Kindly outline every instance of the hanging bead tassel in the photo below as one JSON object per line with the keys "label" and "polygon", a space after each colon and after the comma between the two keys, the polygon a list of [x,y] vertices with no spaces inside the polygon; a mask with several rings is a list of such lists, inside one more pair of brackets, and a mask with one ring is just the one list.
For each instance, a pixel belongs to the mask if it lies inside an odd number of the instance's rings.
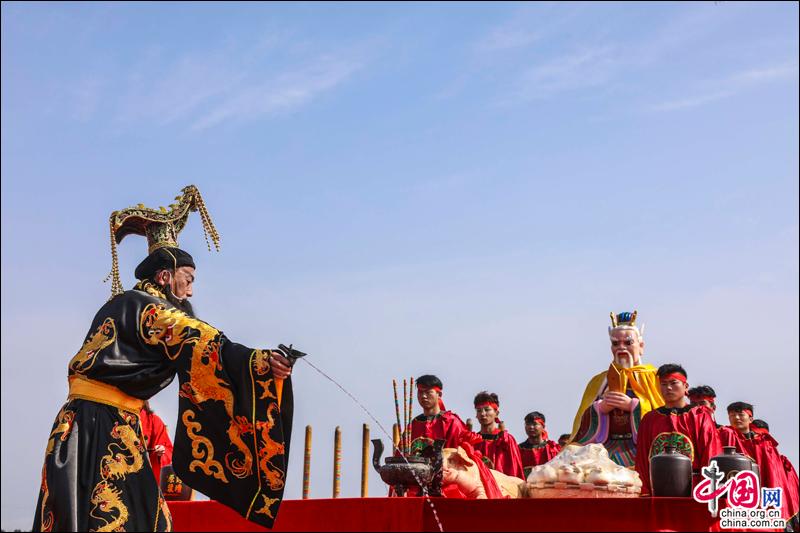
{"label": "hanging bead tassel", "polygon": [[109,300],[123,293],[124,289],[121,282],[119,270],[119,262],[114,230],[114,214],[111,215],[109,226],[110,224],[110,239],[112,259],[112,268],[108,275],[104,280],[104,283],[111,279],[111,296]]}
{"label": "hanging bead tassel", "polygon": [[214,244],[216,251],[219,252],[220,248],[219,244],[220,242],[220,237],[212,221],[201,195],[200,195],[199,190],[195,189],[195,202],[200,215],[203,227],[204,235],[207,245],[209,251],[211,251],[211,246],[209,240],[209,236]]}

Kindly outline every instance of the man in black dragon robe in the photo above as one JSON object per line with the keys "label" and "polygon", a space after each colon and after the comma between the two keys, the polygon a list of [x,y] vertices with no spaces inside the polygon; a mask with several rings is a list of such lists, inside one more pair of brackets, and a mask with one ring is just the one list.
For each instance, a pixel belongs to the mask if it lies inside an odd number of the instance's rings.
{"label": "man in black dragon robe", "polygon": [[[200,211],[206,238],[210,236],[218,250],[219,237],[196,187],[187,186],[169,209],[152,210],[141,205],[112,213],[110,221],[112,254],[112,298],[97,312],[83,345],[68,365],[69,396],[56,418],[47,444],[33,531],[171,531],[170,513],[153,475],[144,444],[139,417],[142,403],[169,385],[177,374],[179,381],[179,407],[173,459],[174,472],[189,486],[230,507],[252,522],[270,528],[276,518],[285,485],[292,419],[291,355],[284,350],[253,349],[233,342],[219,329],[194,317],[188,298],[192,296],[195,266],[191,255],[177,247],[177,236],[186,223],[190,211]],[[144,235],[148,238],[149,256],[136,268],[137,285],[124,292],[120,281],[116,245],[128,234]]]}

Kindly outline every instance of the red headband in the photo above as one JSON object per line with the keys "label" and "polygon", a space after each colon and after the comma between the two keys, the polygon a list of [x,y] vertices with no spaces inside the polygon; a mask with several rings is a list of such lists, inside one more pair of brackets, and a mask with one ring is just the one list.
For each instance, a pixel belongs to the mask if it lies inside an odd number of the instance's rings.
{"label": "red headband", "polygon": [[499,406],[497,403],[489,401],[490,402],[485,402],[478,404],[475,405],[475,408],[478,409],[485,407],[491,407],[495,410],[499,410]]}
{"label": "red headband", "polygon": [[418,390],[433,390],[439,392],[440,396],[438,400],[438,405],[441,411],[445,411],[446,409],[441,397],[442,392],[442,388],[438,386],[434,386],[428,387],[417,383]]}
{"label": "red headband", "polygon": [[677,372],[675,372],[664,376],[660,378],[660,381],[675,380],[679,381],[685,384],[687,383],[687,378],[683,375]]}
{"label": "red headband", "polygon": [[549,440],[549,436],[547,430],[546,431],[545,421],[541,418],[536,417],[538,418],[534,418],[534,422],[540,424],[543,428],[542,435],[542,439],[545,441]]}
{"label": "red headband", "polygon": [[753,417],[753,413],[752,410],[748,409],[743,409],[742,412],[747,413],[751,418]]}
{"label": "red headband", "polygon": [[712,396],[702,395],[690,395],[690,399],[694,402],[707,401],[715,405],[715,400],[716,398]]}

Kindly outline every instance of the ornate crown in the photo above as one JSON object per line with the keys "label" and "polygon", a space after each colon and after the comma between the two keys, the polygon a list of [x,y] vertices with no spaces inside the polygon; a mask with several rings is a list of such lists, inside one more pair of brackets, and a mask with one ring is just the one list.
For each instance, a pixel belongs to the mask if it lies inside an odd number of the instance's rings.
{"label": "ornate crown", "polygon": [[629,329],[633,329],[637,331],[641,337],[644,331],[644,324],[640,327],[636,325],[637,311],[635,310],[632,312],[622,312],[615,315],[612,311],[610,315],[612,325],[609,328],[609,334],[615,329],[620,328]]}
{"label": "ornate crown", "polygon": [[629,326],[634,327],[636,326],[635,321],[636,323],[637,312],[635,309],[633,313],[629,312],[621,312],[615,316],[613,312],[610,313],[611,321],[613,329],[614,328],[622,326]]}
{"label": "ornate crown", "polygon": [[212,221],[197,187],[193,185],[182,188],[182,194],[175,197],[176,203],[170,205],[168,210],[163,206],[158,209],[147,208],[143,204],[113,212],[110,217],[110,227],[112,262],[112,269],[105,281],[112,278],[112,297],[123,292],[119,274],[117,246],[126,235],[133,234],[145,236],[148,241],[148,254],[162,247],[178,247],[177,237],[186,224],[190,211],[200,212],[204,234],[209,251],[211,250],[210,237],[218,252],[220,237]]}

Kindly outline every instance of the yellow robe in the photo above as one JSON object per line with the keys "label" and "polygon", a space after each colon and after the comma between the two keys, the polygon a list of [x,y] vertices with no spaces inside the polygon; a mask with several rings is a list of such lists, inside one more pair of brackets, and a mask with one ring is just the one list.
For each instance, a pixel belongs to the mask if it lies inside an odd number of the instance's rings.
{"label": "yellow robe", "polygon": [[[657,370],[653,365],[643,364],[627,368],[620,368],[620,384],[623,391],[629,386],[638,398],[642,417],[648,412],[664,405],[664,401],[660,393],[658,378],[656,374]],[[580,406],[575,416],[570,440],[574,439],[579,428],[583,413],[598,397],[603,384],[607,377],[609,371],[604,371],[594,376],[587,386],[583,395]]]}

